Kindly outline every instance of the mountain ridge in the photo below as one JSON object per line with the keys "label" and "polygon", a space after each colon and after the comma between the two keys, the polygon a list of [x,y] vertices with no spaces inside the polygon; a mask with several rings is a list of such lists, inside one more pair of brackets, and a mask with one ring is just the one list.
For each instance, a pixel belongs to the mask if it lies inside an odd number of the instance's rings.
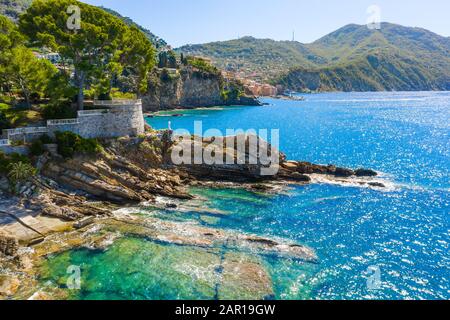
{"label": "mountain ridge", "polygon": [[[249,37],[234,40],[197,45],[184,46],[176,50],[188,54],[194,54],[211,58],[218,67],[237,72],[242,76],[265,82],[284,85],[289,89],[300,91],[355,91],[404,90],[450,90],[450,38],[442,36],[422,28],[409,27],[383,22],[380,30],[372,30],[363,25],[349,24],[309,44],[292,41],[279,41]],[[305,80],[312,78],[323,79],[318,83]]]}

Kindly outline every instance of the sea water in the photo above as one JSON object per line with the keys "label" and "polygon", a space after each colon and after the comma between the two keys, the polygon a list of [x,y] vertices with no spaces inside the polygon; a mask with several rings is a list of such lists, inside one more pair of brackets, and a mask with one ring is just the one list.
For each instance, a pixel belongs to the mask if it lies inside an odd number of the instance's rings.
{"label": "sea water", "polygon": [[[271,275],[275,299],[450,299],[449,209],[450,199],[450,92],[410,92],[406,93],[334,93],[307,95],[305,101],[265,99],[266,107],[239,106],[210,109],[163,112],[157,117],[146,119],[156,129],[167,128],[170,120],[172,129],[194,130],[194,121],[202,121],[203,129],[280,129],[280,149],[291,159],[356,168],[363,167],[379,171],[389,188],[378,190],[358,186],[323,183],[294,187],[279,194],[269,195],[256,194],[242,189],[217,189],[193,188],[192,192],[206,199],[208,207],[228,213],[221,217],[205,215],[195,209],[190,212],[157,212],[163,219],[193,220],[206,226],[233,230],[305,244],[314,249],[320,260],[316,266],[276,257],[255,257]],[[107,252],[74,250],[49,258],[41,270],[42,282],[61,282],[69,265],[82,265],[84,287],[70,294],[73,299],[216,299],[214,271],[204,267],[214,265],[217,252],[155,243],[143,239],[125,238],[117,241]],[[175,113],[184,115],[180,117],[169,117]]]}

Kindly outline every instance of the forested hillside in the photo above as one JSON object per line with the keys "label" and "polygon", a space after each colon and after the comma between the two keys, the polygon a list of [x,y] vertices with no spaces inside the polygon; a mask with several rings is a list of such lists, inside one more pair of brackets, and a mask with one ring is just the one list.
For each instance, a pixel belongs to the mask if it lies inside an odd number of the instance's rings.
{"label": "forested hillside", "polygon": [[372,30],[364,26],[352,24],[344,27],[310,44],[288,41],[277,41],[247,37],[236,40],[183,47],[178,50],[186,54],[194,54],[209,57],[219,67],[239,72],[250,77],[257,77],[263,80],[286,85],[287,88],[300,91],[326,91],[333,90],[344,91],[389,90],[448,90],[450,86],[450,39],[419,28],[411,28],[383,22],[380,30]]}

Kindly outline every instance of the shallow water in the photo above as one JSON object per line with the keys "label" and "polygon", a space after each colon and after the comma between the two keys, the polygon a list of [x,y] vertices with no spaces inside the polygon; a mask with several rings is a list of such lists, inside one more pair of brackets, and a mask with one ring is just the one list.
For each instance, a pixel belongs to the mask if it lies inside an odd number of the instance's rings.
{"label": "shallow water", "polygon": [[[207,200],[206,206],[229,213],[222,217],[200,214],[198,210],[175,212],[147,211],[167,219],[193,220],[205,225],[231,229],[304,243],[315,249],[320,259],[319,265],[307,265],[284,259],[254,256],[272,277],[275,299],[450,299],[449,209],[450,129],[450,93],[348,93],[307,95],[304,102],[266,99],[270,107],[228,107],[221,110],[203,110],[175,111],[186,116],[176,118],[160,117],[147,120],[154,128],[166,128],[169,120],[174,128],[193,129],[193,120],[203,120],[203,128],[234,129],[280,129],[280,147],[289,158],[326,164],[331,163],[347,167],[368,167],[383,173],[383,179],[390,181],[394,188],[384,191],[345,185],[319,184],[295,187],[283,194],[265,196],[238,189],[192,189]],[[141,239],[126,238],[117,242],[107,252],[73,251],[50,258],[43,268],[42,280],[60,283],[69,264],[85,265],[83,275],[91,286],[73,294],[73,298],[162,299],[215,299],[213,281],[202,280],[194,270],[199,270],[204,261],[214,261],[220,253],[201,249],[161,245]],[[173,263],[178,260],[183,263],[184,272]]]}

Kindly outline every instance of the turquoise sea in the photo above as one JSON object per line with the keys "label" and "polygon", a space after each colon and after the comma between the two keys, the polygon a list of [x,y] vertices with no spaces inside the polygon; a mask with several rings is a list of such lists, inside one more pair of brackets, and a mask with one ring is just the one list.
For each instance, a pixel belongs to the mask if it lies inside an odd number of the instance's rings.
{"label": "turquoise sea", "polygon": [[[295,187],[279,195],[265,196],[238,189],[192,189],[194,193],[208,199],[208,206],[228,212],[228,216],[211,218],[196,212],[156,212],[166,219],[194,220],[204,225],[290,240],[310,246],[317,252],[320,262],[316,265],[308,265],[275,257],[254,257],[269,271],[276,299],[450,299],[450,215],[450,92],[409,92],[405,93],[335,93],[306,95],[306,101],[264,99],[270,105],[262,107],[235,107],[167,112],[162,115],[183,114],[183,117],[158,117],[146,119],[156,129],[167,128],[169,120],[173,129],[193,129],[193,122],[201,119],[204,129],[280,129],[280,149],[291,159],[350,167],[367,167],[379,171],[389,187],[383,191],[349,185],[321,184]],[[69,264],[83,265],[83,288],[72,297],[79,299],[217,299],[213,285],[199,275],[199,261],[213,261],[218,253],[155,243],[141,239],[125,238],[117,242],[106,252],[77,250],[50,257],[42,274],[42,281],[59,281]],[[220,298],[239,298],[239,294]]]}

